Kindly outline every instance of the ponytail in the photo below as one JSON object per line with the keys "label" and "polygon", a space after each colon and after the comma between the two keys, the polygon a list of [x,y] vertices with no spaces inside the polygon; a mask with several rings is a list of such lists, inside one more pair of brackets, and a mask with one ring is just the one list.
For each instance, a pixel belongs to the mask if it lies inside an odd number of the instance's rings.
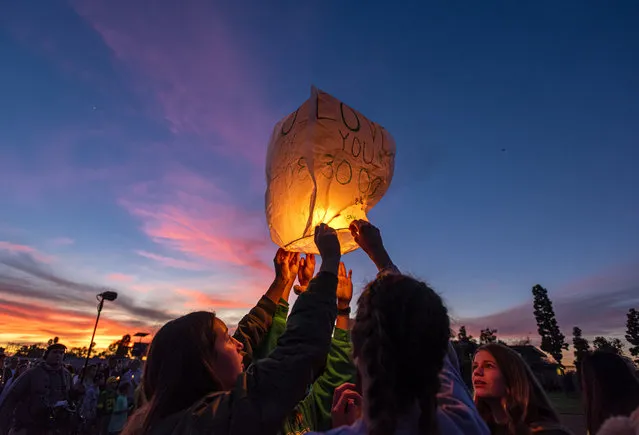
{"label": "ponytail", "polygon": [[[359,299],[356,320],[352,333],[354,355],[360,360],[360,368],[366,371],[368,382],[365,399],[368,430],[370,435],[394,434],[400,417],[410,412],[417,405],[420,409],[419,425],[421,434],[432,434],[437,432],[437,393],[440,387],[439,376],[448,347],[450,326],[447,311],[438,295],[424,283],[403,275],[388,275],[379,278],[369,284]],[[402,357],[409,352],[411,357]]]}

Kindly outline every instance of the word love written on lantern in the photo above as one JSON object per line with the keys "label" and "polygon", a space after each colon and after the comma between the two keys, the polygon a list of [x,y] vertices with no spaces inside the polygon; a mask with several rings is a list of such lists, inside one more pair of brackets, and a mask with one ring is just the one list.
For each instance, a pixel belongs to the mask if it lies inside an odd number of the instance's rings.
{"label": "word love written on lantern", "polygon": [[326,223],[337,230],[343,254],[357,249],[357,245],[351,236],[347,226],[355,219],[367,219],[367,213],[382,197],[390,185],[393,176],[396,147],[393,138],[383,127],[370,121],[360,113],[324,92],[312,87],[311,97],[294,112],[280,121],[275,127],[268,148],[266,170],[267,180],[266,203],[266,216],[273,242],[288,250],[296,252],[317,253],[313,238],[314,227],[321,223]]}

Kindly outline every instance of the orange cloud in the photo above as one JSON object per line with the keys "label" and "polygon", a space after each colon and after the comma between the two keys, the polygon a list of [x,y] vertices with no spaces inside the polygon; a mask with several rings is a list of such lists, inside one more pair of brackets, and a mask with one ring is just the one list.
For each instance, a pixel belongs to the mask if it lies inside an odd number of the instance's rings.
{"label": "orange cloud", "polygon": [[[20,337],[24,337],[20,330],[32,336],[38,332],[49,334],[53,327],[59,336],[61,331],[72,337],[84,336],[92,327],[95,310],[95,298],[97,293],[103,292],[105,288],[77,282],[58,275],[49,266],[44,266],[26,254],[21,256],[14,256],[0,260],[0,298],[0,302],[5,303],[5,307],[0,307],[3,322],[8,322],[4,328],[0,324],[0,330],[5,338],[16,334]],[[144,327],[163,323],[172,318],[175,314],[159,307],[161,303],[158,299],[153,301],[155,306],[138,302],[125,292],[119,292],[116,302],[105,305],[105,321],[117,322],[112,325],[119,333],[124,325],[131,327]]]}
{"label": "orange cloud", "polygon": [[188,300],[185,304],[186,308],[197,310],[207,310],[230,309],[248,309],[252,308],[254,304],[250,304],[244,301],[234,300],[230,300],[214,296],[197,290],[185,289],[177,289],[176,293],[186,296]]}
{"label": "orange cloud", "polygon": [[25,245],[14,244],[14,243],[4,241],[0,241],[0,250],[9,252],[14,253],[19,253],[28,254],[32,256],[36,259],[43,262],[47,263],[51,261],[52,257],[43,253],[32,247]]}
{"label": "orange cloud", "polygon": [[[0,300],[0,310],[3,314],[0,318],[0,343],[17,342],[30,343],[42,343],[55,336],[59,337],[61,342],[68,346],[87,346],[91,337],[95,320],[95,314],[91,312],[82,312],[74,310],[61,308],[54,304],[47,304],[32,302],[21,302],[13,300]],[[97,348],[104,348],[127,333],[133,333],[138,326],[112,320],[107,315],[100,318],[95,340]]]}

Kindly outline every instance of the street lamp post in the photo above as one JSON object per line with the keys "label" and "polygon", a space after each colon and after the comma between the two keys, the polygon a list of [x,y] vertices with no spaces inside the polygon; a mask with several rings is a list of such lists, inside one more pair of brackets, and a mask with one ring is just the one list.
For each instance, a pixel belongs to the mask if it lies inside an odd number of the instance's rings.
{"label": "street lamp post", "polygon": [[92,350],[93,344],[94,339],[101,313],[105,300],[110,301],[114,301],[118,296],[117,292],[111,291],[106,291],[97,295],[98,302],[96,322],[95,323],[93,332],[82,372],[81,371],[80,382],[83,381],[90,357],[90,354]]}

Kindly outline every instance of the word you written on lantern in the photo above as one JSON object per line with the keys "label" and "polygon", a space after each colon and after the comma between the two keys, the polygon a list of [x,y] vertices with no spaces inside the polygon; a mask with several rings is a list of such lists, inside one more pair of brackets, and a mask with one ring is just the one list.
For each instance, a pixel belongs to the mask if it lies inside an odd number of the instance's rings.
{"label": "word you written on lantern", "polygon": [[383,127],[370,121],[360,113],[332,96],[313,87],[310,98],[295,111],[276,124],[269,142],[266,165],[267,187],[265,198],[266,202],[266,215],[273,243],[293,252],[318,253],[313,239],[314,227],[324,222],[337,230],[343,254],[358,248],[348,229],[350,223],[356,219],[367,219],[367,213],[383,196],[389,187],[393,176],[396,149],[394,140]]}

